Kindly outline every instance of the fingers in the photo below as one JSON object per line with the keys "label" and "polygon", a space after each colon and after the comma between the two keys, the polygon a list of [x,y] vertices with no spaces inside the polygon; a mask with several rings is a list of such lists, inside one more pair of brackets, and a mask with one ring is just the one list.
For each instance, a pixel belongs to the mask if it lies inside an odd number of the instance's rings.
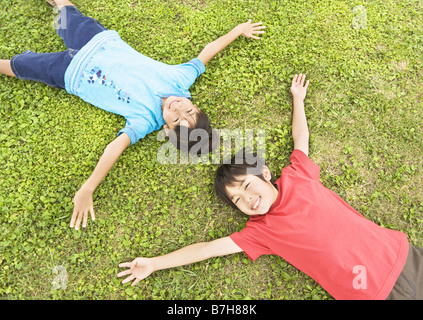
{"label": "fingers", "polygon": [[304,84],[305,79],[305,75],[303,74],[301,75],[300,73],[301,80],[300,78],[300,83],[302,87]]}
{"label": "fingers", "polygon": [[122,283],[125,283],[130,281],[134,279],[136,277],[132,275],[133,269],[132,271],[133,264],[134,266],[133,262],[127,262],[125,263],[121,263],[120,262],[119,267],[124,268],[131,268],[126,270],[125,270],[117,274],[117,277],[122,277],[127,275],[131,275],[130,276],[122,281]]}
{"label": "fingers", "polygon": [[[117,274],[117,277],[120,277],[129,276],[123,280],[122,283],[123,284],[132,281],[134,282],[130,285],[135,286],[138,282],[142,280],[148,276],[148,274],[141,274],[141,270],[137,267],[137,261],[139,261],[139,259],[138,258],[131,262],[120,263],[118,267],[123,267],[130,268]],[[139,273],[136,275],[137,271]]]}
{"label": "fingers", "polygon": [[90,213],[92,221],[95,221],[95,217],[93,205],[92,203],[87,207],[81,205],[76,201],[74,199],[74,208],[70,224],[70,227],[73,228],[75,227],[75,230],[79,230],[80,225],[82,220],[82,227],[86,229],[88,218],[88,211],[90,211]]}
{"label": "fingers", "polygon": [[93,205],[91,205],[90,208],[91,217],[92,221],[95,221],[95,216],[94,212]]}
{"label": "fingers", "polygon": [[[73,228],[75,227],[75,230],[79,230],[81,222],[82,220],[82,227],[86,229],[88,217],[88,210],[79,210],[75,207],[71,220],[70,227]],[[95,219],[93,207],[92,206],[88,209],[90,210],[92,220],[94,221]]]}
{"label": "fingers", "polygon": [[75,207],[74,209],[71,220],[70,227],[73,228],[77,217],[79,213],[78,212]]}
{"label": "fingers", "polygon": [[[79,210],[77,209],[79,208],[74,208],[73,214],[71,220],[70,227],[73,228],[75,227],[75,230],[79,230],[79,227],[84,214],[83,211]],[[86,226],[86,221],[85,224]]]}
{"label": "fingers", "polygon": [[75,225],[75,230],[79,230],[80,224],[81,224],[81,220],[83,220],[83,225],[84,229],[86,227],[87,217],[87,211],[77,211],[76,216],[74,212],[75,218],[73,215],[72,219],[74,222],[74,224],[73,225],[71,221],[71,227],[73,228]]}
{"label": "fingers", "polygon": [[126,267],[130,268],[131,266],[131,262],[126,262],[128,263],[123,263],[119,264],[119,267],[124,268],[122,267]]}
{"label": "fingers", "polygon": [[131,270],[125,270],[127,271],[123,271],[117,274],[117,277],[122,277],[128,275],[130,276],[128,277],[123,280],[122,279],[122,284],[124,284],[133,280],[134,280],[131,286],[135,286],[138,282],[142,280],[141,278],[137,278],[133,275]]}
{"label": "fingers", "polygon": [[[88,217],[88,213],[86,210],[83,215],[83,223],[82,227],[85,228],[86,228]],[[78,226],[79,228],[79,225]]]}
{"label": "fingers", "polygon": [[[253,31],[257,31],[259,30],[266,29],[266,26],[264,26],[263,27],[262,22],[255,23],[251,24],[251,20],[249,20],[249,22],[251,25]],[[260,31],[260,33],[264,33],[264,31]]]}
{"label": "fingers", "polygon": [[[122,281],[122,284],[128,283],[129,282],[133,280],[134,280],[132,284],[130,285],[133,286],[134,286],[140,281],[142,280],[138,278],[135,278],[135,276],[131,274],[131,275]],[[118,278],[120,276],[124,276],[123,272],[118,274]]]}
{"label": "fingers", "polygon": [[[252,34],[263,34],[266,32],[264,31],[260,31],[266,28],[266,26],[261,26],[262,22],[260,22],[258,23],[252,24],[253,28],[252,30]],[[251,35],[252,38],[256,39],[260,39],[259,37]]]}
{"label": "fingers", "polygon": [[123,277],[123,276],[131,274],[133,272],[129,269],[124,271],[123,271],[117,274],[117,277]]}
{"label": "fingers", "polygon": [[[254,29],[252,30],[256,31],[264,29],[266,29],[266,26],[257,26],[252,28]],[[264,33],[264,31],[262,31],[259,33]]]}
{"label": "fingers", "polygon": [[307,89],[310,81],[308,79],[304,88]]}
{"label": "fingers", "polygon": [[262,22],[252,23],[251,22],[252,20],[250,19],[245,23],[249,25],[251,29],[250,30],[245,32],[244,36],[258,40],[261,38],[255,35],[264,34],[264,31],[261,31],[266,28],[266,27],[262,25]]}
{"label": "fingers", "polygon": [[135,279],[135,276],[131,274],[131,275],[122,281],[123,285],[124,284],[131,281]]}
{"label": "fingers", "polygon": [[131,286],[135,286],[140,280],[141,282],[141,279],[137,278],[136,278],[132,284],[131,285]]}
{"label": "fingers", "polygon": [[305,88],[307,88],[309,83],[309,81],[308,79],[304,87],[304,84],[306,76],[307,75],[303,74],[299,73],[301,74],[295,74],[292,80],[292,85],[300,85]]}

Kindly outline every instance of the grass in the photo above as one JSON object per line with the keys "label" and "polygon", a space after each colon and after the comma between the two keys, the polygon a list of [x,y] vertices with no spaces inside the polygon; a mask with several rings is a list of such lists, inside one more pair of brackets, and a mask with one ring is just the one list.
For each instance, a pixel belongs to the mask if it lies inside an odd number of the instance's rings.
{"label": "grass", "polygon": [[[245,20],[262,21],[268,27],[260,42],[239,38],[207,65],[207,71],[190,87],[194,102],[209,115],[215,128],[266,129],[266,158],[275,177],[288,162],[292,149],[290,80],[295,73],[306,73],[311,82],[306,102],[306,111],[311,135],[310,156],[321,168],[321,180],[367,218],[380,225],[407,233],[412,244],[423,247],[422,227],[423,199],[422,193],[423,115],[422,106],[423,84],[423,34],[422,1],[399,1],[390,0],[358,1],[327,0],[297,1],[186,0],[172,1],[74,0],[82,12],[101,21],[106,28],[117,30],[128,43],[144,54],[170,64],[185,62],[196,56],[206,44]],[[8,299],[332,299],[319,285],[279,257],[266,255],[251,263],[242,253],[226,257],[215,258],[188,266],[157,272],[134,287],[122,285],[117,277],[119,263],[140,256],[153,256],[166,253],[198,241],[208,241],[241,230],[248,218],[218,202],[213,190],[213,175],[217,165],[203,163],[195,164],[161,165],[155,157],[162,143],[154,132],[126,151],[95,192],[94,199],[97,221],[89,223],[87,229],[78,232],[68,227],[73,209],[72,197],[91,173],[104,149],[124,125],[124,119],[96,108],[65,92],[41,84],[0,76],[0,298]],[[44,52],[65,50],[64,45],[51,26],[55,14],[45,1],[1,0],[0,23],[0,58],[7,59],[26,50]],[[361,4],[367,9],[366,28],[355,29],[352,22],[360,15],[352,9]],[[67,277],[66,288],[55,289],[54,282],[59,275],[52,271],[59,265],[65,266]]]}

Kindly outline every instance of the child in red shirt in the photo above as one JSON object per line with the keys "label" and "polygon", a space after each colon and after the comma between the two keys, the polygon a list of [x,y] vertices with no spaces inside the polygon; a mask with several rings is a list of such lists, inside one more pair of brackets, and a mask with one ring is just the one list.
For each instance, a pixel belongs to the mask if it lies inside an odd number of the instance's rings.
{"label": "child in red shirt", "polygon": [[280,256],[315,280],[330,294],[336,299],[423,299],[423,282],[419,275],[423,270],[423,249],[415,248],[408,243],[407,236],[401,232],[383,228],[365,218],[341,199],[338,195],[323,186],[319,179],[320,168],[309,159],[308,154],[309,133],[304,110],[304,101],[309,82],[304,85],[305,75],[295,75],[292,81],[291,91],[294,99],[294,106],[292,131],[294,143],[294,150],[290,158],[291,164],[282,170],[280,178],[273,184],[269,169],[259,160],[254,163],[250,160],[258,158],[254,155],[245,155],[241,164],[237,163],[239,155],[235,156],[230,163],[221,165],[216,172],[215,189],[218,196],[228,204],[251,216],[244,229],[229,236],[209,242],[194,244],[165,255],[153,258],[138,258],[129,263],[123,263],[118,266],[130,268],[118,274],[118,277],[129,275],[123,282],[133,281],[134,285],[155,271],[201,261],[209,258],[243,251],[253,261],[263,254],[274,254]]}
{"label": "child in red shirt", "polygon": [[[249,203],[252,211],[257,210],[258,214],[253,214],[243,230],[230,235],[230,239],[238,245],[251,260],[256,260],[261,254],[272,254],[279,255],[291,264],[311,277],[336,299],[385,299],[389,294],[404,266],[407,256],[409,246],[406,235],[398,231],[383,228],[366,219],[346,203],[337,195],[322,185],[319,179],[319,167],[311,161],[303,151],[295,149],[291,156],[291,164],[283,169],[280,177],[275,183],[278,193],[275,201],[265,214],[261,214],[260,207],[265,204],[259,193],[251,192],[251,199]],[[238,194],[245,194],[248,198],[248,193],[254,183],[259,187],[260,181],[247,178],[244,183],[235,183],[233,187],[227,187],[228,192],[239,204]]]}

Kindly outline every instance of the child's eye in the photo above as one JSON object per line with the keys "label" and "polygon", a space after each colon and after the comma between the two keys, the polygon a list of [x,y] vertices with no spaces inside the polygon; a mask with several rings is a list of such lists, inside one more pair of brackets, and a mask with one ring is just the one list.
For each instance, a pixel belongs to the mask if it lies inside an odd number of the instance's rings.
{"label": "child's eye", "polygon": [[179,121],[179,118],[176,118],[174,121],[175,123]]}
{"label": "child's eye", "polygon": [[186,111],[188,112],[186,113],[190,113],[192,110],[192,109],[190,109]]}
{"label": "child's eye", "polygon": [[236,206],[240,198],[237,198],[234,203],[235,203]]}
{"label": "child's eye", "polygon": [[249,182],[248,184],[246,184],[245,189],[245,191],[250,184]]}

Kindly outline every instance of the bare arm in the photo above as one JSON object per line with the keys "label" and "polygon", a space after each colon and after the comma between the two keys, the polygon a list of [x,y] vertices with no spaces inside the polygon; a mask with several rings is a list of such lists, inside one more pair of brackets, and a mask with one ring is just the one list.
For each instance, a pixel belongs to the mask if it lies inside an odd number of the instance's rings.
{"label": "bare arm", "polygon": [[210,242],[204,242],[193,244],[177,250],[168,254],[152,258],[137,258],[131,262],[123,263],[119,264],[119,267],[126,267],[130,269],[121,272],[116,276],[121,277],[128,275],[130,275],[121,282],[126,283],[133,280],[132,286],[136,284],[141,280],[146,278],[154,271],[176,267],[202,261],[213,257],[227,255],[243,251],[228,237],[224,237]]}
{"label": "bare arm", "polygon": [[293,96],[293,109],[292,130],[292,134],[294,142],[294,149],[298,149],[302,151],[308,156],[309,140],[309,132],[304,107],[304,101],[309,83],[309,79],[304,86],[305,75],[299,74],[300,75],[295,75],[292,81],[291,92]]}
{"label": "bare arm", "polygon": [[255,39],[261,39],[254,34],[261,34],[265,32],[260,30],[265,28],[265,26],[261,26],[262,22],[252,24],[250,19],[248,22],[239,25],[234,28],[228,33],[214,41],[206,45],[206,46],[201,52],[198,57],[199,61],[200,59],[205,66],[211,59],[225,48],[237,38],[242,35],[242,36]]}
{"label": "bare arm", "polygon": [[153,265],[155,266],[155,270],[161,270],[193,263],[205,260],[214,257],[236,253],[242,251],[229,237],[225,237],[209,242],[204,242],[193,244],[168,254],[158,257],[152,259]]}
{"label": "bare arm", "polygon": [[76,194],[73,200],[74,204],[74,209],[70,225],[73,229],[74,225],[76,230],[78,230],[82,219],[83,221],[83,227],[86,227],[88,218],[88,211],[90,211],[92,220],[95,220],[93,205],[92,195],[95,190],[102,180],[110,170],[125,149],[129,146],[131,142],[129,137],[126,133],[122,133],[105,148],[104,152],[91,175],[88,179],[82,186]]}

